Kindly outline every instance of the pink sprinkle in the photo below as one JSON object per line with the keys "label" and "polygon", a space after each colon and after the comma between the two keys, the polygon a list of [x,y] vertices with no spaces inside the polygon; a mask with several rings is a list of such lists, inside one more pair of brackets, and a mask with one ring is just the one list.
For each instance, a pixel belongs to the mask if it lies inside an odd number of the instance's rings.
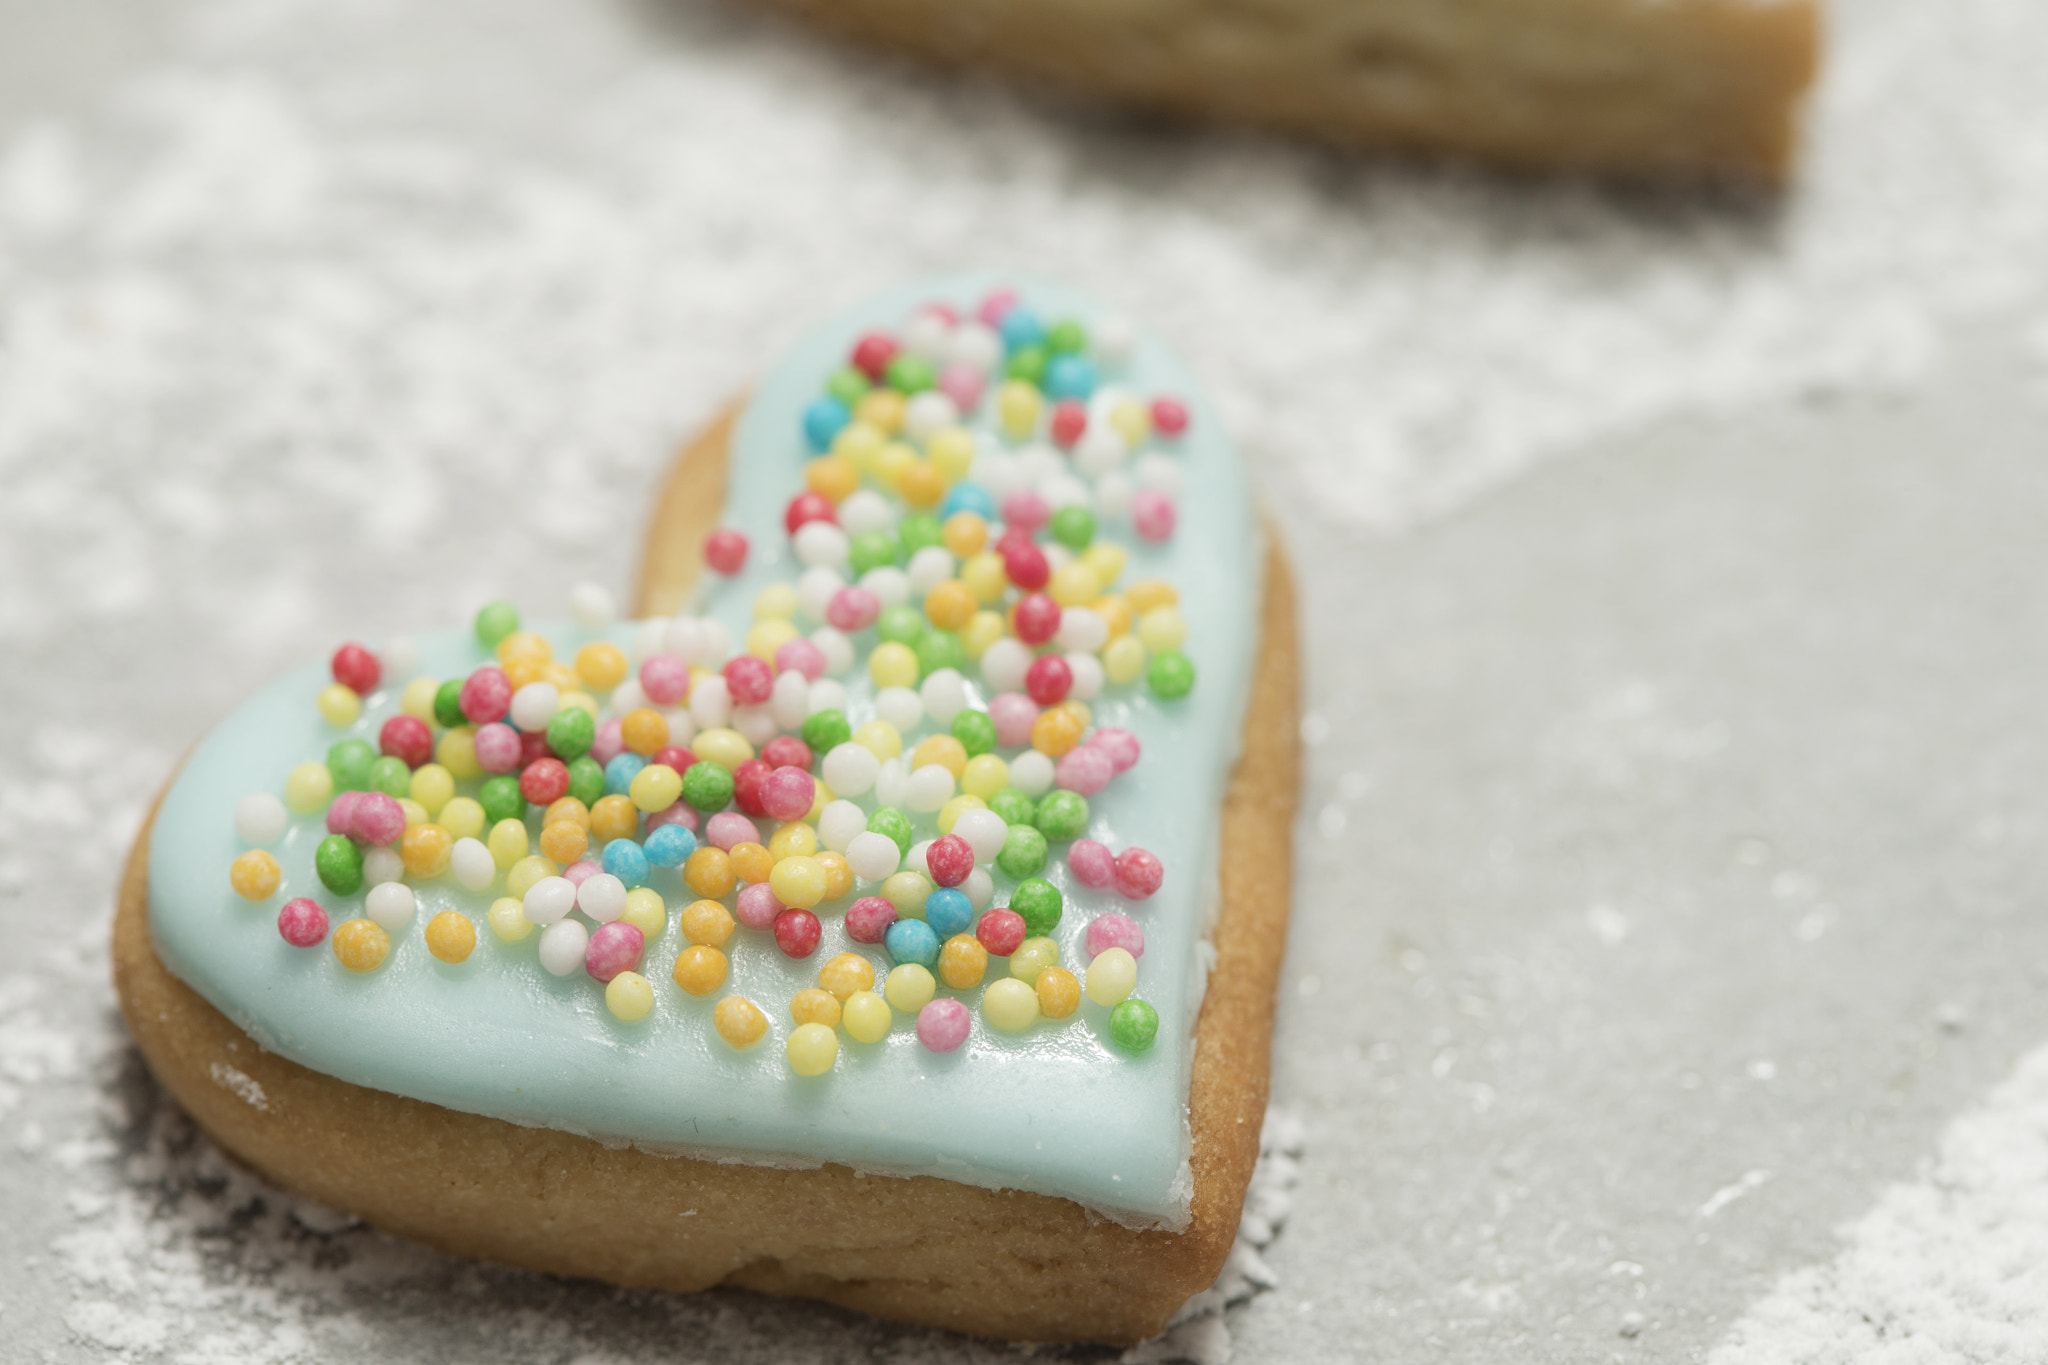
{"label": "pink sprinkle", "polygon": [[931,999],[918,1013],[916,1028],[919,1039],[930,1051],[949,1052],[958,1048],[967,1039],[971,1022],[969,1011],[959,1000],[948,997]]}
{"label": "pink sprinkle", "polygon": [[417,768],[430,761],[433,754],[433,734],[426,722],[409,714],[397,714],[383,721],[379,734],[379,749],[384,755],[399,757],[410,768]]}
{"label": "pink sprinkle", "polygon": [[602,766],[624,750],[620,720],[613,718],[602,722],[597,729],[590,752],[591,757]]}
{"label": "pink sprinkle", "polygon": [[1049,561],[1043,550],[1029,540],[1026,533],[1016,533],[1016,540],[1008,533],[998,544],[997,551],[1004,560],[1006,576],[1017,586],[1027,592],[1033,592],[1045,586],[1049,580],[1051,571]]}
{"label": "pink sprinkle", "polygon": [[1106,752],[1088,745],[1078,745],[1056,762],[1054,779],[1057,786],[1085,797],[1093,797],[1105,788],[1115,774],[1114,762]]}
{"label": "pink sprinkle", "polygon": [[348,833],[360,842],[374,846],[392,845],[402,838],[406,829],[406,814],[396,799],[382,792],[363,792],[354,808],[353,827]]}
{"label": "pink sprinkle", "polygon": [[1018,293],[1012,288],[996,288],[987,294],[977,308],[976,317],[988,327],[998,327],[1002,319],[1018,302]]}
{"label": "pink sprinkle", "polygon": [[1063,448],[1070,448],[1080,439],[1087,427],[1088,420],[1086,407],[1076,400],[1068,399],[1055,404],[1049,424],[1049,433],[1055,443]]}
{"label": "pink sprinkle", "polygon": [[1116,773],[1126,772],[1138,763],[1142,752],[1140,742],[1133,733],[1125,729],[1114,727],[1096,729],[1086,742],[1088,746],[1101,750],[1111,758]]}
{"label": "pink sprinkle", "polygon": [[509,773],[519,769],[524,750],[521,734],[503,722],[492,722],[481,727],[474,735],[474,750],[479,766],[486,772],[494,774]]}
{"label": "pink sprinkle", "polygon": [[279,912],[278,929],[284,940],[296,947],[310,947],[322,943],[328,931],[329,919],[326,911],[312,899],[296,898],[284,903]]}
{"label": "pink sprinkle", "polygon": [[1177,519],[1176,510],[1172,499],[1158,489],[1139,490],[1132,498],[1129,515],[1136,534],[1142,539],[1152,543],[1163,543],[1173,536]]}
{"label": "pink sprinkle", "polygon": [[810,811],[815,800],[816,784],[811,775],[802,768],[788,766],[774,769],[762,782],[759,797],[766,814],[779,822],[786,823],[804,818]]}
{"label": "pink sprinkle", "polygon": [[[769,663],[752,654],[740,654],[729,660],[721,670],[735,703],[742,705],[759,705],[768,701],[772,695],[774,683],[774,669]],[[643,688],[646,687],[645,669],[643,665]]]}
{"label": "pink sprinkle", "polygon": [[943,367],[937,382],[938,389],[950,397],[962,413],[972,412],[980,402],[985,382],[981,373],[972,366],[961,362],[955,362]]}
{"label": "pink sprinkle", "polygon": [[786,908],[776,896],[768,883],[745,883],[736,899],[734,916],[741,924],[754,929],[766,929],[772,927],[776,919]]}
{"label": "pink sprinkle", "polygon": [[744,842],[760,842],[760,831],[746,816],[736,812],[729,811],[712,815],[704,827],[704,835],[710,844],[727,851],[737,844]]}
{"label": "pink sprinkle", "polygon": [[640,928],[622,920],[601,924],[590,936],[585,953],[586,970],[591,977],[602,983],[608,983],[622,972],[632,969],[639,961],[644,948],[644,934]]}
{"label": "pink sprinkle", "polygon": [[486,665],[477,669],[465,680],[459,693],[459,705],[466,719],[475,724],[481,725],[502,719],[509,711],[512,694],[510,683],[502,670],[493,665]]}
{"label": "pink sprinkle", "polygon": [[696,811],[685,802],[679,800],[663,810],[647,815],[644,822],[646,834],[651,835],[655,829],[671,824],[680,824],[695,834],[698,829],[698,816]]}
{"label": "pink sprinkle", "polygon": [[586,880],[602,871],[601,865],[598,861],[586,858],[573,863],[559,875],[579,888]]}
{"label": "pink sprinkle", "polygon": [[689,667],[680,657],[673,654],[661,653],[649,656],[642,664],[639,673],[639,681],[649,700],[660,707],[678,704],[686,697],[690,687]]}
{"label": "pink sprinkle", "polygon": [[768,741],[759,751],[759,757],[773,768],[793,767],[810,770],[814,757],[810,748],[803,740],[792,735],[779,735]]}
{"label": "pink sprinkle", "polygon": [[329,834],[353,835],[355,824],[355,814],[358,803],[366,793],[352,790],[346,790],[334,795],[325,813],[326,828]]}
{"label": "pink sprinkle", "polygon": [[823,650],[809,639],[799,638],[785,643],[776,651],[775,668],[778,673],[795,670],[811,681],[815,681],[823,675],[827,661]]}
{"label": "pink sprinkle", "polygon": [[1002,693],[990,700],[989,715],[996,728],[998,743],[1006,748],[1029,744],[1032,727],[1039,715],[1039,709],[1028,697],[1018,693]]}
{"label": "pink sprinkle", "polygon": [[1144,950],[1144,935],[1139,925],[1127,916],[1112,912],[1097,917],[1089,923],[1086,936],[1087,950],[1090,960],[1111,947],[1123,947],[1134,957],[1142,957]]}
{"label": "pink sprinkle", "polygon": [[707,564],[716,572],[729,576],[739,573],[745,564],[749,549],[747,538],[739,532],[729,529],[720,529],[712,533],[706,540],[704,551]]}
{"label": "pink sprinkle", "polygon": [[932,842],[926,850],[926,862],[932,881],[940,887],[955,887],[964,882],[973,869],[975,860],[972,847],[960,836],[948,834]]}
{"label": "pink sprinkle", "polygon": [[1050,515],[1050,508],[1044,498],[1031,490],[1018,490],[1007,495],[1001,505],[1002,518],[1006,526],[1028,534],[1033,533],[1046,524]]}
{"label": "pink sprinkle", "polygon": [[870,590],[856,585],[838,589],[827,603],[826,622],[839,631],[850,633],[864,629],[873,624],[878,617],[880,609],[879,598]]}
{"label": "pink sprinkle", "polygon": [[1171,396],[1159,396],[1151,404],[1152,425],[1162,436],[1171,439],[1179,436],[1185,432],[1189,424],[1189,416],[1186,406],[1178,399]]}
{"label": "pink sprinkle", "polygon": [[949,328],[958,322],[959,312],[949,303],[943,300],[934,300],[926,303],[920,310],[920,315],[928,314],[937,317]]}
{"label": "pink sprinkle", "polygon": [[893,905],[883,897],[869,896],[856,900],[847,910],[844,917],[847,934],[857,942],[872,944],[883,943],[888,929],[898,918]]}
{"label": "pink sprinkle", "polygon": [[1069,847],[1067,859],[1069,869],[1082,884],[1096,888],[1108,887],[1115,881],[1115,859],[1107,847],[1098,841],[1086,838],[1075,840]]}
{"label": "pink sprinkle", "polygon": [[1149,851],[1138,847],[1131,847],[1116,857],[1116,880],[1118,892],[1130,900],[1144,900],[1153,895],[1163,883],[1164,869],[1159,859]]}

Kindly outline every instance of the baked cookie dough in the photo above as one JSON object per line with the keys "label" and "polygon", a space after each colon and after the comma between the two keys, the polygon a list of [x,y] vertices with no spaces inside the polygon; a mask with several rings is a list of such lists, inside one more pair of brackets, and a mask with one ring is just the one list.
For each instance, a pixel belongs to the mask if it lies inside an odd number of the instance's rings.
{"label": "baked cookie dough", "polygon": [[1819,59],[1820,13],[1814,0],[1198,0],[759,0],[835,32],[930,59],[1193,119],[1247,124],[1333,143],[1475,158],[1515,167],[1642,175],[1711,176],[1776,185],[1789,177],[1796,161],[1799,111]]}
{"label": "baked cookie dough", "polygon": [[[364,1061],[385,1086],[343,1078],[353,1059],[312,1068],[282,1054],[331,1059],[322,1040],[282,1035],[310,997],[331,990],[348,1010],[351,988],[380,989],[397,979],[440,993],[481,988],[472,965],[433,961],[426,911],[392,934],[391,965],[354,978],[325,946],[273,949],[325,974],[278,985],[281,1002],[229,971],[191,962],[194,940],[164,908],[166,858],[151,856],[152,834],[181,828],[161,804],[139,837],[123,884],[114,935],[115,982],[132,1031],[154,1071],[194,1117],[230,1151],[290,1189],[451,1253],[632,1286],[687,1291],[723,1284],[820,1299],[895,1319],[1020,1340],[1132,1342],[1157,1332],[1182,1302],[1211,1283],[1231,1245],[1263,1118],[1274,994],[1288,909],[1288,852],[1296,786],[1297,655],[1292,588],[1283,558],[1270,544],[1263,550],[1239,755],[1221,792],[1212,969],[1184,1044],[1187,1064],[1184,1210],[1120,1208],[970,1171],[961,1179],[888,1173],[891,1162],[808,1160],[802,1133],[776,1151],[658,1142],[619,1132],[599,1098],[548,1122],[507,1095],[466,1108],[400,1092],[426,1088],[412,1056]],[[730,415],[682,454],[658,502],[640,578],[638,615],[668,613],[687,598],[736,441]],[[769,1056],[746,1084],[831,1104],[849,1087],[887,1087],[886,1074],[849,1075],[859,1043],[842,1041],[837,1074],[795,1077]],[[490,1056],[482,1017],[474,1035],[448,1034],[446,1021],[397,1009],[391,1024],[431,1052]],[[612,1044],[640,1024],[594,1017],[588,998],[563,1024]],[[518,1090],[592,1081],[536,1072],[496,1082]],[[168,957],[217,996],[212,1002],[165,965]],[[474,956],[511,950],[486,930]],[[657,988],[682,999],[663,971],[648,970]],[[1172,1055],[1170,1018],[1153,1059]],[[1204,628],[1198,605],[1189,602],[1190,636]],[[203,745],[186,776],[209,762]]]}

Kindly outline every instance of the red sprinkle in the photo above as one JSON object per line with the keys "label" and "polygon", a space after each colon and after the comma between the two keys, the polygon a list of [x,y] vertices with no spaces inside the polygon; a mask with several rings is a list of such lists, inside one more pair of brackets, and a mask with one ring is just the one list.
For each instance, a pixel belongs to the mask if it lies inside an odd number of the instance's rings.
{"label": "red sprinkle", "polygon": [[1175,438],[1184,433],[1189,424],[1189,416],[1186,406],[1178,399],[1171,396],[1156,397],[1151,406],[1152,426],[1165,438]]}
{"label": "red sprinkle", "polygon": [[851,356],[852,365],[863,372],[871,382],[879,384],[884,380],[888,365],[898,352],[898,343],[885,333],[874,332],[865,335],[856,343]]}
{"label": "red sprinkle", "polygon": [[1116,882],[1118,891],[1128,899],[1137,900],[1147,899],[1157,891],[1163,882],[1164,870],[1160,860],[1149,851],[1138,847],[1131,847],[1116,856]]}
{"label": "red sprinkle", "polygon": [[1050,433],[1054,442],[1063,448],[1071,448],[1080,438],[1087,428],[1087,414],[1085,406],[1078,401],[1069,399],[1055,404],[1050,423]]}
{"label": "red sprinkle", "polygon": [[974,868],[974,856],[971,846],[959,836],[948,834],[932,842],[926,850],[926,863],[933,882],[940,887],[955,887],[964,882]]}
{"label": "red sprinkle", "polygon": [[705,542],[704,553],[707,564],[716,572],[728,576],[738,574],[745,565],[749,547],[747,539],[740,531],[722,528],[711,533]]}
{"label": "red sprinkle", "polygon": [[810,748],[803,740],[792,735],[778,735],[767,742],[759,751],[759,758],[774,768],[793,767],[807,770],[811,768],[814,757]]}
{"label": "red sprinkle", "polygon": [[745,814],[758,817],[768,814],[763,802],[762,786],[773,771],[772,765],[759,758],[744,761],[732,770],[735,805]]}
{"label": "red sprinkle", "polygon": [[1015,608],[1014,627],[1017,638],[1024,643],[1035,646],[1049,642],[1058,630],[1064,610],[1049,596],[1041,592],[1033,592],[1018,601]]}
{"label": "red sprinkle", "polygon": [[792,536],[804,525],[813,521],[823,521],[836,524],[836,512],[831,501],[815,491],[806,490],[793,497],[786,507],[784,522],[787,533]]}
{"label": "red sprinkle", "polygon": [[793,766],[776,769],[762,781],[760,797],[765,813],[773,819],[785,823],[803,819],[810,811],[815,800],[816,786],[814,779],[805,769]]}
{"label": "red sprinkle", "polygon": [[410,768],[418,768],[432,758],[434,743],[431,728],[419,718],[406,713],[389,717],[379,731],[379,748],[384,755],[398,757]]}
{"label": "red sprinkle", "polygon": [[553,751],[548,744],[545,731],[533,731],[520,733],[520,743],[521,747],[519,765],[522,770],[541,759],[554,757]]}
{"label": "red sprinkle", "polygon": [[523,797],[531,804],[545,807],[567,795],[570,781],[567,766],[557,758],[545,757],[528,764],[520,776],[520,789]]}
{"label": "red sprinkle", "polygon": [[360,694],[367,694],[375,690],[381,678],[381,664],[373,653],[360,644],[346,643],[336,650],[331,660],[331,670],[336,681]]}
{"label": "red sprinkle", "polygon": [[778,946],[788,957],[802,959],[815,952],[821,940],[822,930],[818,918],[806,909],[784,909],[773,921],[773,932]]}
{"label": "red sprinkle", "polygon": [[677,746],[670,746],[658,751],[651,759],[649,763],[668,766],[679,774],[685,772],[697,761],[694,753],[685,747]]}
{"label": "red sprinkle", "polygon": [[878,944],[884,942],[887,930],[897,919],[896,911],[888,900],[876,895],[857,899],[847,910],[844,918],[847,932],[857,943]]}
{"label": "red sprinkle", "polygon": [[1026,922],[1021,916],[1006,908],[997,908],[986,912],[976,924],[975,935],[991,956],[1007,957],[1013,954],[1025,939],[1027,932]]}
{"label": "red sprinkle", "polygon": [[1013,541],[1000,547],[1008,579],[1025,592],[1034,592],[1046,585],[1050,576],[1050,565],[1044,553],[1036,544],[1024,541]]}
{"label": "red sprinkle", "polygon": [[1025,687],[1032,700],[1042,706],[1053,706],[1064,700],[1072,687],[1072,670],[1064,658],[1056,654],[1047,654],[1034,659],[1026,671]]}

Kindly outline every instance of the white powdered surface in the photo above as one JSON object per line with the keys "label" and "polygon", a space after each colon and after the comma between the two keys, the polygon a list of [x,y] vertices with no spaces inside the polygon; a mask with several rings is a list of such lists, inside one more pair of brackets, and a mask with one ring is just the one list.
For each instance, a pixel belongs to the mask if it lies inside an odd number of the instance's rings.
{"label": "white powdered surface", "polygon": [[[1964,323],[1998,325],[2041,302],[2048,243],[2048,9],[2031,0],[1842,3],[1804,186],[1782,205],[1604,193],[1346,161],[1265,141],[1146,130],[913,73],[690,0],[352,0],[351,4],[208,1],[171,54],[79,115],[0,145],[0,651],[14,664],[1,678],[0,785],[0,1145],[16,1188],[58,1190],[10,1229],[29,1282],[63,1287],[9,1308],[2,1334],[67,1327],[70,1358],[266,1361],[387,1356],[611,1362],[666,1342],[682,1358],[960,1358],[961,1342],[738,1297],[618,1296],[437,1258],[309,1210],[231,1170],[137,1074],[105,990],[104,909],[147,796],[199,728],[278,669],[334,645],[453,620],[500,593],[554,612],[574,579],[621,580],[664,452],[734,393],[813,315],[914,271],[989,260],[1071,278],[1160,323],[1209,377],[1282,514],[1309,540],[1408,526],[1455,509],[1545,458],[1679,416],[1727,414],[1806,395],[1909,387],[1933,370]],[[2004,1198],[2005,1240],[1966,1238],[1971,1211],[1910,1216],[1947,1195],[1892,1195],[1844,1256],[1742,1330],[1759,1359],[1852,1329],[1880,1264],[1937,1235],[1950,1343],[2002,1321],[2039,1339],[2048,1306],[1999,1298],[2008,1248],[2048,1241],[2039,1204]],[[2020,1082],[1945,1160],[1988,1181],[2040,1142]],[[1136,1358],[1222,1358],[1229,1335],[1213,1312]],[[1210,1309],[1262,1281],[1251,1229]]]}
{"label": "white powdered surface", "polygon": [[1833,1262],[1789,1274],[1739,1321],[1710,1359],[1710,1365],[2022,1365],[2048,1360],[2048,1047],[2033,1052],[1983,1107],[1959,1119],[1943,1134],[1938,1157],[1918,1179],[1887,1189],[1874,1208],[1844,1232],[1845,1248]]}

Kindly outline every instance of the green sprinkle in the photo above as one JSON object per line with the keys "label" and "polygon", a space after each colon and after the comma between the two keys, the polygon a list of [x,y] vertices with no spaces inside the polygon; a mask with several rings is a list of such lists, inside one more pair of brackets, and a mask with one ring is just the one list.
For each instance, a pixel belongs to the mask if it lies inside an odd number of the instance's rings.
{"label": "green sprinkle", "polygon": [[913,843],[913,833],[911,823],[903,811],[894,807],[881,806],[870,816],[867,826],[868,831],[882,834],[892,839],[899,847],[903,854],[907,855]]}
{"label": "green sprinkle", "polygon": [[928,631],[914,646],[922,677],[945,668],[962,669],[967,662],[965,647],[957,632],[935,628]]}
{"label": "green sprinkle", "polygon": [[1048,526],[1054,539],[1076,552],[1084,550],[1093,542],[1096,531],[1096,522],[1093,513],[1081,506],[1066,506],[1053,513]]}
{"label": "green sprinkle", "polygon": [[1007,378],[1022,380],[1036,385],[1042,382],[1047,362],[1046,350],[1039,346],[1027,346],[1014,353],[1009,359],[1006,366]]}
{"label": "green sprinkle", "polygon": [[1152,693],[1165,700],[1178,699],[1188,694],[1195,682],[1194,664],[1179,650],[1167,650],[1154,655],[1147,667],[1147,681]]}
{"label": "green sprinkle", "polygon": [[501,600],[488,604],[479,610],[475,619],[475,632],[477,640],[487,649],[494,649],[506,637],[518,629],[520,624],[519,612],[511,602]]}
{"label": "green sprinkle", "polygon": [[1006,787],[987,800],[989,808],[1013,827],[1020,825],[1032,825],[1035,814],[1035,801],[1016,787]]}
{"label": "green sprinkle", "polygon": [[996,745],[996,727],[986,711],[963,709],[956,714],[949,728],[952,736],[962,744],[970,758],[993,752]]}
{"label": "green sprinkle", "polygon": [[849,550],[849,562],[856,576],[876,568],[896,565],[903,555],[900,539],[893,529],[884,528],[861,533],[852,538]]}
{"label": "green sprinkle", "polygon": [[925,548],[943,545],[943,524],[937,516],[929,513],[913,513],[902,518],[897,525],[897,531],[906,556]]}
{"label": "green sprinkle", "polygon": [[487,779],[481,784],[477,799],[484,809],[488,822],[493,825],[502,820],[524,818],[526,803],[520,788],[518,778],[509,774],[501,774]]}
{"label": "green sprinkle", "polygon": [[1055,841],[1068,841],[1079,837],[1085,832],[1089,818],[1089,803],[1077,793],[1066,790],[1053,790],[1038,801],[1034,822],[1036,827],[1047,839]]}
{"label": "green sprinkle", "polygon": [[700,761],[691,765],[683,774],[682,798],[693,808],[707,815],[721,811],[733,799],[734,785],[732,773],[720,765],[707,761]]}
{"label": "green sprinkle", "polygon": [[591,714],[580,706],[567,706],[559,710],[546,726],[546,737],[549,748],[566,763],[586,754],[594,742],[596,726]]}
{"label": "green sprinkle", "polygon": [[835,372],[827,382],[827,392],[851,408],[870,391],[871,385],[865,374],[855,367],[847,366]]}
{"label": "green sprinkle", "polygon": [[433,704],[435,721],[445,727],[455,727],[467,723],[467,719],[461,707],[460,698],[463,685],[462,679],[443,682],[436,692]]}
{"label": "green sprinkle", "polygon": [[918,608],[905,603],[883,609],[876,621],[875,628],[879,641],[899,643],[915,647],[926,631],[926,620]]}
{"label": "green sprinkle", "polygon": [[359,737],[339,741],[330,747],[326,761],[337,791],[364,790],[369,786],[372,769],[378,754],[368,741]]}
{"label": "green sprinkle", "polygon": [[340,834],[332,834],[323,839],[316,849],[315,868],[321,883],[335,895],[352,895],[361,889],[363,878],[363,853],[348,836]]}
{"label": "green sprinkle", "polygon": [[889,386],[905,394],[913,394],[932,388],[936,379],[931,363],[920,356],[900,352],[889,363],[885,373],[886,381]]}
{"label": "green sprinkle", "polygon": [[586,752],[567,764],[570,779],[569,794],[589,807],[606,794],[605,768]]}
{"label": "green sprinkle", "polygon": [[1054,324],[1047,334],[1046,345],[1053,354],[1069,354],[1082,352],[1087,346],[1087,333],[1080,323],[1072,319],[1062,319]]}
{"label": "green sprinkle", "polygon": [[1049,936],[1061,918],[1062,906],[1061,892],[1050,882],[1042,878],[1032,877],[1019,883],[1012,895],[1010,909],[1024,919],[1028,938]]}
{"label": "green sprinkle", "polygon": [[367,779],[367,789],[396,797],[408,797],[410,790],[411,770],[402,759],[387,755],[378,758],[371,764]]}
{"label": "green sprinkle", "polygon": [[806,718],[802,727],[802,738],[816,756],[821,756],[851,739],[851,726],[842,710],[828,709],[815,712]]}
{"label": "green sprinkle", "polygon": [[996,857],[997,868],[1011,878],[1020,880],[1036,876],[1044,867],[1048,851],[1047,840],[1039,830],[1028,824],[1010,824],[1003,846]]}
{"label": "green sprinkle", "polygon": [[1146,1001],[1135,997],[1128,997],[1111,1010],[1108,1023],[1111,1039],[1117,1046],[1130,1053],[1141,1054],[1149,1050],[1155,1039],[1158,1027],[1158,1015],[1156,1009]]}

